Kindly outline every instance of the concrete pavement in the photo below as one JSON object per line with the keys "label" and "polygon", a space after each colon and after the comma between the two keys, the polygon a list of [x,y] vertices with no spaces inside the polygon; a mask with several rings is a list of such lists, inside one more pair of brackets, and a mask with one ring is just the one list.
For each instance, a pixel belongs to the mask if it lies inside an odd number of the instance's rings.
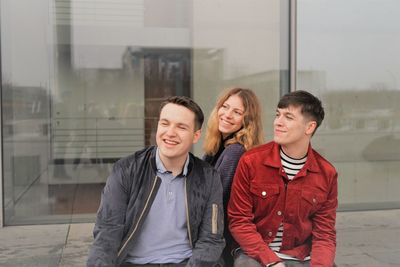
{"label": "concrete pavement", "polygon": [[[0,229],[0,266],[9,267],[13,266],[24,267],[76,267],[85,266],[88,250],[92,241],[92,234],[93,224],[60,224],[56,225],[11,226]],[[400,266],[400,210],[385,210],[381,211],[351,212],[339,212],[337,220],[337,247],[336,264],[341,267],[354,266],[372,267],[377,266]]]}

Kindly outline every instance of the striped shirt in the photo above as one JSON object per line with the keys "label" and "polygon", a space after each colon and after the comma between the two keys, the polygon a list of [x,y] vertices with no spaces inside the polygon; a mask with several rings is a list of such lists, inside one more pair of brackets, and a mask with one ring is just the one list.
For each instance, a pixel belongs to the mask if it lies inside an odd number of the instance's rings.
{"label": "striped shirt", "polygon": [[[295,176],[303,167],[306,162],[307,158],[307,155],[300,159],[298,159],[292,158],[284,153],[282,149],[280,151],[281,163],[284,170],[289,180],[292,180]],[[281,223],[278,229],[278,231],[274,239],[269,245],[270,248],[282,259],[286,259],[299,260],[295,258],[285,254],[279,253],[279,251],[282,245],[283,229],[283,223]]]}

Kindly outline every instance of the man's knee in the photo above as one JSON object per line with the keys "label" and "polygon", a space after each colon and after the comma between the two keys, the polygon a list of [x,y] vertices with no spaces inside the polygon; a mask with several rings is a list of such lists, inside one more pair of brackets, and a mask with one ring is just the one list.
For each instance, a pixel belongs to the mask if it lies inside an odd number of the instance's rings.
{"label": "man's knee", "polygon": [[310,266],[310,262],[308,261],[303,262],[299,261],[289,260],[283,260],[284,263],[286,267],[308,267]]}
{"label": "man's knee", "polygon": [[234,267],[262,267],[262,266],[259,262],[248,256],[244,253],[240,251],[236,253],[236,254],[234,257]]}

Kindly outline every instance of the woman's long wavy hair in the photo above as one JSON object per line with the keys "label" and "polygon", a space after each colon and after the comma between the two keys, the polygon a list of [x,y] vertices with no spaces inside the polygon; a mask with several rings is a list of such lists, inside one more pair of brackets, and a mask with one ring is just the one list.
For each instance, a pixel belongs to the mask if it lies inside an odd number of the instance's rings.
{"label": "woman's long wavy hair", "polygon": [[261,144],[264,142],[261,118],[261,107],[257,97],[252,90],[241,88],[230,88],[223,92],[218,99],[215,106],[212,111],[207,124],[207,130],[203,147],[204,150],[207,155],[215,155],[217,152],[221,144],[222,135],[219,128],[218,110],[230,96],[235,95],[239,96],[243,103],[244,109],[243,124],[242,128],[238,131],[229,139],[225,141],[224,146],[235,143],[243,145],[246,151],[251,148]]}

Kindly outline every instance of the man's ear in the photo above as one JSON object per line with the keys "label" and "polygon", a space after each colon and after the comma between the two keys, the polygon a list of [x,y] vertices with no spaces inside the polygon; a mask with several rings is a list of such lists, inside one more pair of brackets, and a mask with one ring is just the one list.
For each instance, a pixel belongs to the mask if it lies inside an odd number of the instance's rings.
{"label": "man's ear", "polygon": [[306,134],[312,136],[316,129],[317,125],[316,121],[311,121],[307,122],[306,130]]}
{"label": "man's ear", "polygon": [[201,129],[197,130],[194,132],[193,144],[197,143],[199,140],[201,136]]}

